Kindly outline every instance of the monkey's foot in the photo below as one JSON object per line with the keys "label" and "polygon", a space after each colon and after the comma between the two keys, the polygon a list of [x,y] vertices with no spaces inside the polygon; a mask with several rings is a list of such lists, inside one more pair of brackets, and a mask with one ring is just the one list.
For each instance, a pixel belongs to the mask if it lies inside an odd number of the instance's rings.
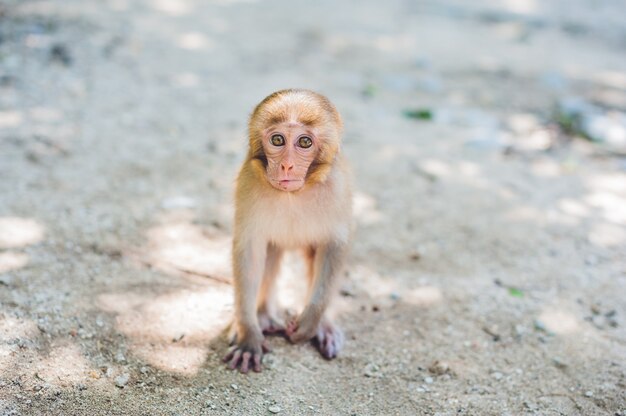
{"label": "monkey's foot", "polygon": [[286,332],[285,331],[285,326],[280,320],[265,312],[259,312],[257,318],[258,316],[258,321],[263,333],[267,335],[274,335]]}
{"label": "monkey's foot", "polygon": [[327,322],[320,324],[317,334],[313,339],[313,343],[317,348],[324,358],[329,359],[335,358],[344,345],[345,339],[343,332],[340,328],[330,323]]}
{"label": "monkey's foot", "polygon": [[264,338],[261,342],[243,342],[232,347],[228,354],[224,357],[223,361],[228,363],[228,367],[233,370],[239,368],[240,372],[246,374],[251,368],[256,372],[261,372],[262,367],[261,366],[263,353],[271,351]]}
{"label": "monkey's foot", "polygon": [[343,346],[345,339],[342,330],[327,320],[320,323],[315,331],[306,330],[299,325],[298,321],[294,319],[288,323],[285,331],[290,340],[295,343],[311,340],[324,358],[331,359],[335,358]]}

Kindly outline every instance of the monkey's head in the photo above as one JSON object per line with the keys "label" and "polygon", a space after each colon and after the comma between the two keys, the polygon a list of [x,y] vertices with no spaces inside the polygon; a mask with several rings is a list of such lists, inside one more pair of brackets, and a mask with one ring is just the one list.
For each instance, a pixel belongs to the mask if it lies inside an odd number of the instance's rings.
{"label": "monkey's head", "polygon": [[250,117],[249,128],[250,151],[249,158],[259,173],[275,188],[282,191],[292,192],[300,190],[306,185],[325,182],[340,145],[342,125],[340,116],[332,103],[325,97],[312,91],[296,89],[289,89],[275,92],[264,99],[255,109]]}

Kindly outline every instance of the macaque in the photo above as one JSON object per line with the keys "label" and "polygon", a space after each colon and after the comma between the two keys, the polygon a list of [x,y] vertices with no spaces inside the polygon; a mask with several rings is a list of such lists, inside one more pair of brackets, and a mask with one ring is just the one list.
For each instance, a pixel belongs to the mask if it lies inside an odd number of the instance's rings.
{"label": "macaque", "polygon": [[[232,340],[234,345],[225,358],[230,368],[246,373],[250,369],[260,372],[263,353],[269,350],[264,335],[282,333],[293,343],[313,341],[325,359],[335,358],[345,342],[343,333],[332,320],[327,310],[337,286],[351,235],[352,203],[350,176],[340,146],[343,124],[336,108],[326,97],[308,90],[289,89],[275,92],[264,99],[254,110],[249,121],[249,150],[238,176],[236,185],[233,254],[235,305]],[[284,250],[300,250],[305,256],[308,284],[307,299],[300,314],[285,325],[277,313],[275,301],[275,282]]]}

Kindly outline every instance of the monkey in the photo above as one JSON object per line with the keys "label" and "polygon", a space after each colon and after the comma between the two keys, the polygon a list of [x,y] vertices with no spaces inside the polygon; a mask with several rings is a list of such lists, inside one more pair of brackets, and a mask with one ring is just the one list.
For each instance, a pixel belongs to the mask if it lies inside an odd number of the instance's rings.
{"label": "monkey", "polygon": [[[335,358],[344,344],[344,332],[333,322],[327,309],[332,300],[348,251],[352,227],[352,188],[349,168],[340,148],[343,122],[335,106],[323,95],[305,89],[287,89],[272,93],[257,105],[250,116],[248,126],[249,145],[247,154],[236,180],[234,228],[232,254],[235,306],[231,340],[233,346],[224,359],[230,368],[246,373],[250,370],[261,372],[263,354],[270,350],[264,335],[283,334],[293,343],[314,342],[322,356],[328,359]],[[275,282],[285,250],[300,250],[304,255],[307,273],[307,299],[300,314],[286,323],[278,317],[275,301]]]}

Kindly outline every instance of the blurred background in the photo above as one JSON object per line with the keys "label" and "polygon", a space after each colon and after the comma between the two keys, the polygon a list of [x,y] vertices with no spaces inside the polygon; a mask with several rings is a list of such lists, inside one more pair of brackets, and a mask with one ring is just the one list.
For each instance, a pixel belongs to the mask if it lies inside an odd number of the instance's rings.
{"label": "blurred background", "polygon": [[[117,0],[0,0],[0,414],[489,414],[626,414],[626,331],[626,17],[622,0],[391,1]],[[292,87],[313,89],[327,95],[342,113],[346,127],[343,147],[355,174],[355,241],[336,309],[349,340],[342,356],[331,362],[322,360],[310,345],[293,346],[275,337],[262,374],[244,377],[225,369],[219,358],[228,350],[223,333],[232,312],[230,253],[234,178],[247,149],[246,122],[253,107],[272,91]],[[302,299],[301,262],[294,256],[284,264],[281,288],[284,307],[296,311]]]}

